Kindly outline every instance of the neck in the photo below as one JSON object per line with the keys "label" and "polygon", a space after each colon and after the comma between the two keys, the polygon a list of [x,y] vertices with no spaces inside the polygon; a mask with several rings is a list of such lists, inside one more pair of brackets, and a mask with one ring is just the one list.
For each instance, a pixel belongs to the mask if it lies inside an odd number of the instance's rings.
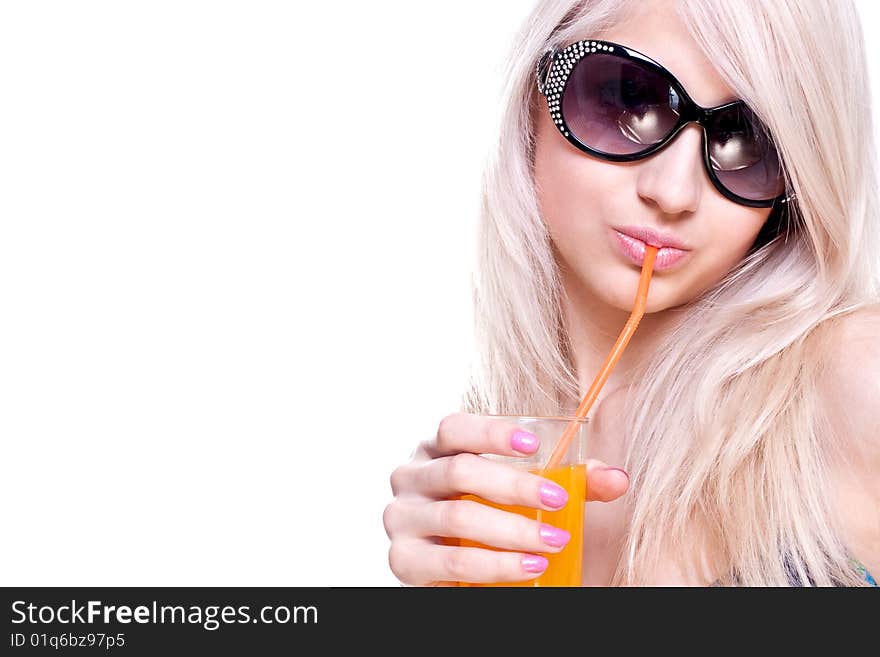
{"label": "neck", "polygon": [[[563,306],[566,328],[571,342],[573,363],[577,371],[581,397],[586,393],[618,338],[632,310],[622,310],[609,305],[578,282],[563,276],[565,295]],[[597,403],[611,392],[631,385],[644,362],[651,356],[661,339],[674,328],[680,315],[679,311],[671,309],[643,315],[625,350],[609,376],[597,399]],[[633,302],[637,292],[633,289]]]}

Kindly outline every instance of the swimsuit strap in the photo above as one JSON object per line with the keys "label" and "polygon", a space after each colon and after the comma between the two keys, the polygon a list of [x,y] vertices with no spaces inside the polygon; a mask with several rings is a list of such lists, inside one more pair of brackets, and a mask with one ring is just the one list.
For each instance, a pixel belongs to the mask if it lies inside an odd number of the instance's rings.
{"label": "swimsuit strap", "polygon": [[877,582],[862,563],[857,560],[853,558],[851,561],[855,569],[865,580],[870,586],[875,587],[879,587]]}
{"label": "swimsuit strap", "polygon": [[[861,562],[856,559],[851,557],[850,562],[855,570],[866,582],[870,587],[878,587],[878,583],[872,575],[868,572],[866,567]],[[792,576],[790,580],[793,586],[801,586],[800,580],[796,576]],[[718,587],[722,586],[720,578],[709,585],[713,587]]]}

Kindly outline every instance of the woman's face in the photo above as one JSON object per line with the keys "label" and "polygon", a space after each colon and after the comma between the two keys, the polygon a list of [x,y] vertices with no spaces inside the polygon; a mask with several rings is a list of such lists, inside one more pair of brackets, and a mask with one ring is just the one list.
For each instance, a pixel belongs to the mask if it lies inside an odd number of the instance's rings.
{"label": "woman's face", "polygon": [[[701,127],[690,123],[664,149],[646,159],[628,163],[607,162],[583,153],[564,139],[551,120],[543,97],[538,98],[536,117],[535,177],[540,208],[552,239],[568,294],[576,298],[598,299],[615,308],[631,311],[641,267],[627,256],[616,227],[643,227],[675,237],[689,249],[687,255],[671,267],[654,270],[646,312],[654,312],[685,304],[714,285],[745,257],[770,213],[770,208],[750,208],[730,201],[714,188],[702,164]],[[603,39],[627,45],[663,64],[682,84],[694,101],[707,108],[736,99],[695,43],[670,6],[663,2],[641,2],[638,14],[601,35]]]}

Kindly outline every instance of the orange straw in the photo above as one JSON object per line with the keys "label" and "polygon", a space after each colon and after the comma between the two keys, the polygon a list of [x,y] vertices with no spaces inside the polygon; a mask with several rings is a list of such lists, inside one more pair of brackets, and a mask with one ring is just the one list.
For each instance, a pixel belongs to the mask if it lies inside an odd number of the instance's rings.
{"label": "orange straw", "polygon": [[[629,342],[644,314],[655,259],[657,252],[657,247],[647,245],[635,302],[629,318],[588,391],[576,411],[575,418],[584,419]],[[581,426],[576,420],[569,423],[545,466],[545,470],[558,467],[574,436]]]}

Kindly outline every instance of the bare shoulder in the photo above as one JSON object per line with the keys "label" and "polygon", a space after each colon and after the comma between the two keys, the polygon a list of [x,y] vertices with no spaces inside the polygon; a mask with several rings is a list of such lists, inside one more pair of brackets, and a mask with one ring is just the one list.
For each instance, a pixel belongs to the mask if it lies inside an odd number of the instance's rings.
{"label": "bare shoulder", "polygon": [[851,432],[868,439],[875,438],[880,448],[880,305],[874,305],[853,312],[835,320],[825,347],[828,351],[825,361],[827,366],[818,384],[820,394],[835,423],[844,423]]}
{"label": "bare shoulder", "polygon": [[[837,337],[843,340],[853,340],[859,342],[867,342],[875,343],[880,331],[880,303],[867,306],[837,318],[836,324],[837,330]],[[880,354],[880,349],[874,348],[874,355]]]}
{"label": "bare shoulder", "polygon": [[834,448],[828,454],[835,506],[846,540],[855,557],[859,559],[876,578],[880,570],[880,445],[880,305],[865,308],[837,319],[828,337],[826,367],[816,386],[820,396],[819,401],[826,415]]}

